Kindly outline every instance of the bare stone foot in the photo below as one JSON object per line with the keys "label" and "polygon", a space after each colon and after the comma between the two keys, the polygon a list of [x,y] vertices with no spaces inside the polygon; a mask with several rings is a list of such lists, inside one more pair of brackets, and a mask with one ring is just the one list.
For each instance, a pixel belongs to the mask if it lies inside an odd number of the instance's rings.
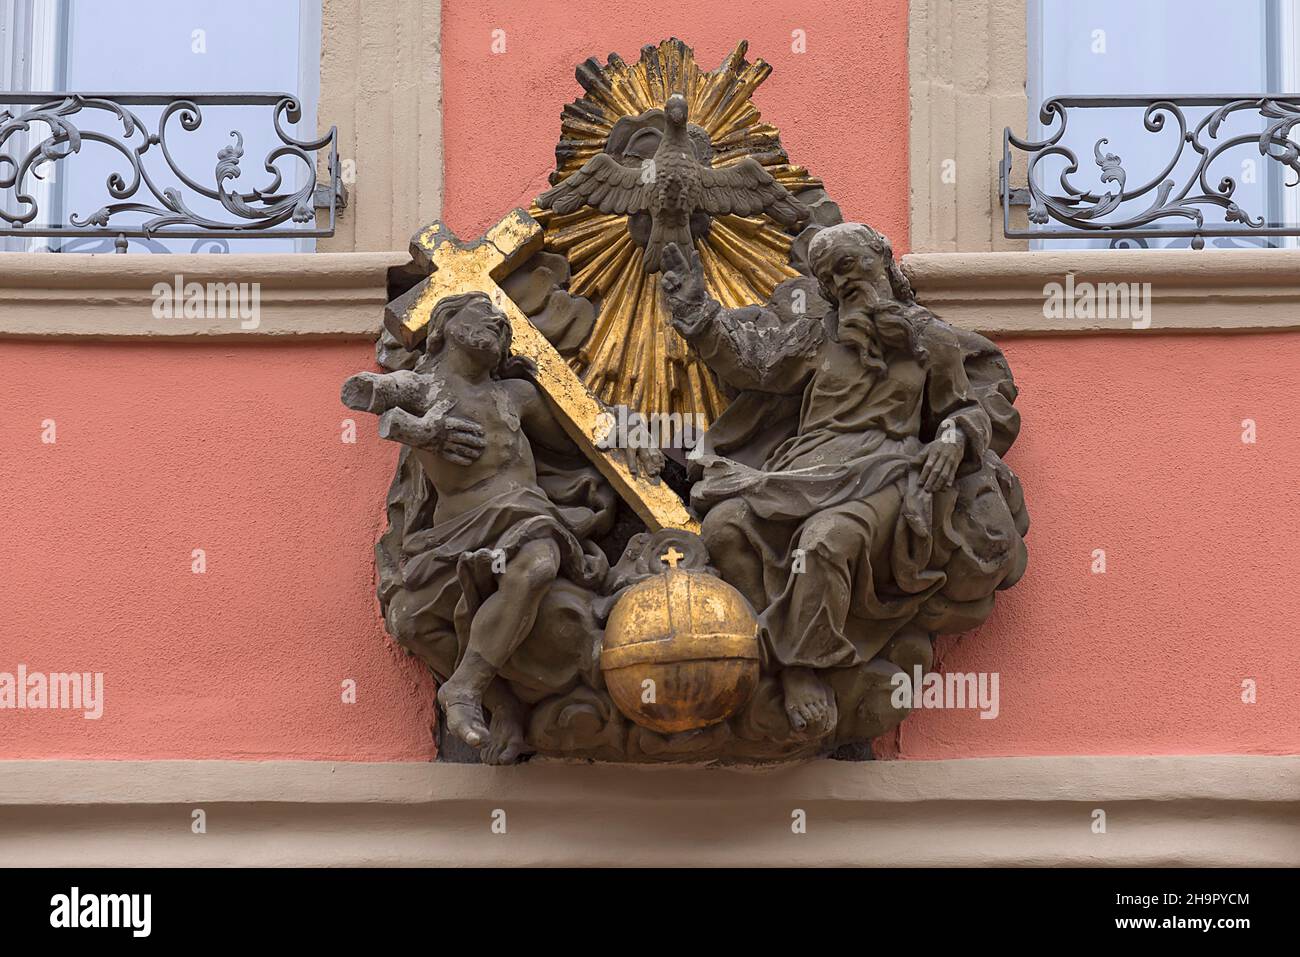
{"label": "bare stone foot", "polygon": [[472,747],[480,747],[488,742],[490,735],[489,729],[485,721],[482,705],[482,697],[471,689],[465,688],[455,684],[453,679],[438,689],[438,699],[442,703],[448,730]]}
{"label": "bare stone foot", "polygon": [[507,765],[515,763],[525,750],[525,738],[522,720],[516,709],[497,707],[492,710],[490,720],[489,740],[479,753],[484,763],[492,765]]}
{"label": "bare stone foot", "polygon": [[829,688],[813,670],[801,668],[786,668],[781,673],[785,711],[795,731],[808,733],[813,736],[819,736],[831,732],[836,719],[836,710],[834,700]]}

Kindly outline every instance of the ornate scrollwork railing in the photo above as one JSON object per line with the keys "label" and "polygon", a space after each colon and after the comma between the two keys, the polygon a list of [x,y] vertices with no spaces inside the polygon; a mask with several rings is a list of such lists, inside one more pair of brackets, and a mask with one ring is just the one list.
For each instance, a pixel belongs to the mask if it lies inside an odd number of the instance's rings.
{"label": "ornate scrollwork railing", "polygon": [[[333,236],[337,211],[346,206],[347,192],[341,178],[335,127],[319,139],[297,140],[285,127],[301,120],[301,104],[290,94],[217,93],[200,95],[0,92],[0,237],[58,237],[64,240],[109,239],[123,252],[130,237],[155,245],[162,239],[225,240],[239,238],[304,238]],[[229,132],[231,142],[217,150],[207,186],[186,172],[175,158],[176,138],[197,131],[204,122],[204,108],[270,106],[274,143],[261,164],[268,182],[244,193],[231,185],[241,178],[245,136],[236,129]],[[96,209],[68,210],[62,222],[50,222],[39,200],[40,184],[60,175],[59,167],[76,162],[90,142],[103,144],[116,153],[108,167],[105,202]],[[156,123],[148,124],[132,108],[161,107]],[[326,182],[318,182],[317,161],[324,149]],[[287,183],[282,161],[297,169],[293,184]],[[317,209],[325,212],[318,224]]]}
{"label": "ornate scrollwork railing", "polygon": [[[1300,236],[1300,221],[1291,222],[1267,201],[1250,205],[1240,200],[1238,173],[1245,158],[1262,156],[1258,182],[1265,182],[1270,163],[1287,191],[1300,184],[1300,147],[1291,132],[1300,121],[1300,97],[1258,95],[1254,96],[1067,96],[1044,101],[1038,116],[1049,134],[1037,141],[1019,138],[1006,128],[999,180],[1005,235],[1010,238],[1057,239],[1109,239],[1112,245],[1146,245],[1153,240],[1190,238],[1191,248],[1203,248],[1207,236],[1266,241],[1268,237]],[[1072,177],[1079,172],[1078,144],[1064,145],[1071,110],[1106,110],[1109,122],[1120,123],[1126,109],[1141,108],[1141,125],[1146,134],[1159,134],[1168,127],[1178,131],[1177,143],[1171,143],[1167,160],[1148,178],[1130,184],[1132,166],[1107,148],[1111,140],[1105,136],[1089,144],[1097,186],[1078,185]],[[1013,149],[1025,153],[1027,188],[1011,188]],[[1047,188],[1046,159],[1060,156],[1059,191]],[[1011,209],[1027,205],[1029,228],[1012,228]],[[1251,120],[1249,132],[1227,134],[1242,118]],[[1205,114],[1198,120],[1189,119],[1188,113]]]}

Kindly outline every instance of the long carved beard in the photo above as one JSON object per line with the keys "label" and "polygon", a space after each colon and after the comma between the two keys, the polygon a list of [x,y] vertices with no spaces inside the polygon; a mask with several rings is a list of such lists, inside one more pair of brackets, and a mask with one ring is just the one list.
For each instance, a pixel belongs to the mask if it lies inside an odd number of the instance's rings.
{"label": "long carved beard", "polygon": [[895,300],[883,299],[868,284],[846,287],[839,300],[839,338],[854,347],[858,352],[864,368],[870,371],[887,372],[884,356],[887,349],[892,348],[909,352],[921,359],[923,351],[917,348],[916,329],[906,315],[906,308]]}
{"label": "long carved beard", "polygon": [[870,286],[849,286],[840,297],[840,324],[839,335],[840,341],[854,347],[868,372],[889,372],[876,330],[874,312],[880,305],[880,298]]}
{"label": "long carved beard", "polygon": [[871,313],[862,303],[845,301],[840,303],[838,322],[838,339],[855,348],[865,370],[883,374],[887,372],[887,365],[884,360],[883,350],[876,334]]}

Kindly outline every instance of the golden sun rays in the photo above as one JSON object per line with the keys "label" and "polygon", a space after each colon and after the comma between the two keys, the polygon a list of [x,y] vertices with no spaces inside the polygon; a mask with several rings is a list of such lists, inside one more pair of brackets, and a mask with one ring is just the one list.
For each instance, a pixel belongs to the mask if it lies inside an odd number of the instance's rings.
{"label": "golden sun rays", "polygon": [[[607,215],[589,206],[562,216],[535,206],[529,211],[545,229],[545,248],[565,255],[572,271],[569,292],[599,301],[599,313],[590,336],[571,362],[588,387],[608,404],[624,404],[643,413],[698,414],[707,425],[728,403],[706,367],[696,359],[671,325],[658,274],[646,275],[642,267],[643,250],[629,236],[627,215]],[[642,49],[640,61],[631,66],[613,53],[604,67],[589,59],[577,71],[587,94],[564,108],[553,183],[560,183],[603,149],[617,120],[661,107],[673,92],[684,92],[690,104],[690,122],[707,131],[714,150],[713,165],[721,168],[750,155],[792,194],[822,186],[804,167],[789,164],[775,127],[762,121],[750,95],[772,72],[768,63],[745,61],[747,43],[741,41],[716,71],[700,71],[688,46],[672,39]],[[779,283],[800,274],[788,264],[793,237],[765,215],[751,218],[729,215],[714,218],[707,236],[696,242],[710,294],[728,308],[765,301]]]}

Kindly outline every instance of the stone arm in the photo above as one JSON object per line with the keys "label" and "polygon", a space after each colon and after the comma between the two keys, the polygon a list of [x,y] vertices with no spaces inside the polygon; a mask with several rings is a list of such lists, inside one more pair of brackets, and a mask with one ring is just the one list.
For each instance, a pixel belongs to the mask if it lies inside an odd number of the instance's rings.
{"label": "stone arm", "polygon": [[[506,380],[520,412],[521,424],[530,442],[552,452],[569,456],[582,456],[580,449],[560,424],[537,387],[526,379]],[[664,466],[663,454],[657,449],[626,449],[615,443],[608,451],[627,465],[634,475],[643,474],[655,480]],[[611,417],[616,420],[620,418],[611,411]]]}
{"label": "stone arm", "polygon": [[396,407],[418,416],[428,411],[430,391],[427,377],[409,370],[400,370],[387,373],[362,372],[352,376],[344,382],[341,397],[343,402],[348,408],[380,415]]}
{"label": "stone arm", "polygon": [[345,380],[340,397],[348,408],[380,415],[378,431],[381,437],[415,448],[436,453],[454,464],[467,465],[477,459],[486,445],[483,429],[476,423],[448,415],[455,400],[439,396],[428,375],[401,370],[389,373],[361,372]]}
{"label": "stone arm", "polygon": [[673,325],[712,371],[733,388],[783,395],[801,394],[813,371],[817,354],[826,334],[821,321],[810,318],[784,324],[775,312],[758,305],[726,310],[706,293],[698,254],[692,249],[688,255],[673,243],[664,252],[665,273],[661,281],[671,309]]}

